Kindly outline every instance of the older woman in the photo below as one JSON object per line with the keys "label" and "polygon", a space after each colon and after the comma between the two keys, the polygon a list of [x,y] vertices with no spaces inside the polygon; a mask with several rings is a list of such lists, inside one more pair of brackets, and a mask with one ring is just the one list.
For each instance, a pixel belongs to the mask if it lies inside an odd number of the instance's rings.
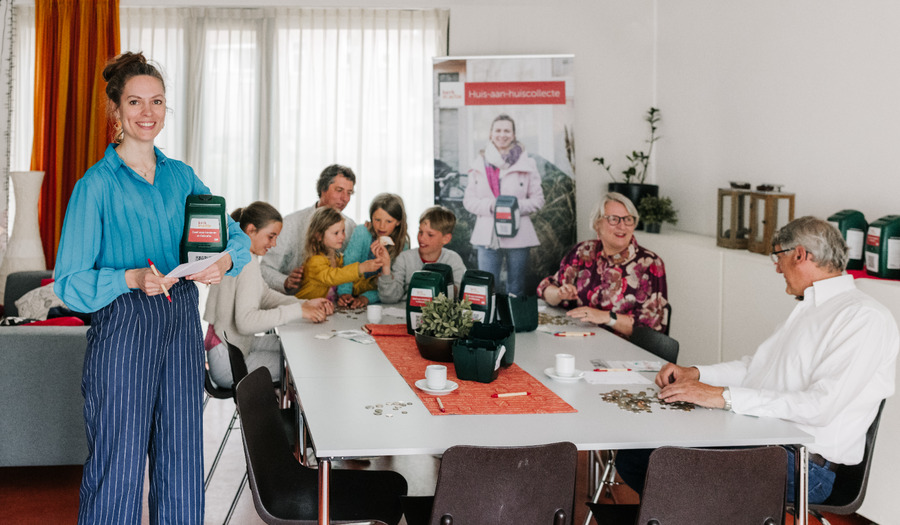
{"label": "older woman", "polygon": [[630,336],[635,323],[660,331],[665,331],[667,320],[663,310],[667,302],[667,290],[664,263],[656,254],[638,245],[633,234],[639,215],[633,203],[622,194],[611,192],[604,197],[592,214],[592,225],[599,239],[578,243],[562,261],[558,272],[544,279],[538,286],[538,295],[551,305],[559,305],[569,310],[568,316],[607,327],[624,336]]}

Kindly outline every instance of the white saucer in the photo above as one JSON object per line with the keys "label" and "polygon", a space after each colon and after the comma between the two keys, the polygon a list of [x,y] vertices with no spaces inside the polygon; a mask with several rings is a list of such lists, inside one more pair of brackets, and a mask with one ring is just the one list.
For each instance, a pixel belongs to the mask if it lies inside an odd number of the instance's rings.
{"label": "white saucer", "polygon": [[571,376],[560,376],[555,373],[555,367],[551,367],[544,370],[547,376],[556,381],[568,383],[573,383],[578,381],[584,376],[584,372],[577,369],[574,370],[574,374]]}
{"label": "white saucer", "polygon": [[415,382],[415,386],[421,390],[429,394],[434,395],[444,395],[449,393],[457,389],[458,385],[456,382],[448,380],[444,389],[436,390],[428,388],[426,383],[426,379],[420,379]]}

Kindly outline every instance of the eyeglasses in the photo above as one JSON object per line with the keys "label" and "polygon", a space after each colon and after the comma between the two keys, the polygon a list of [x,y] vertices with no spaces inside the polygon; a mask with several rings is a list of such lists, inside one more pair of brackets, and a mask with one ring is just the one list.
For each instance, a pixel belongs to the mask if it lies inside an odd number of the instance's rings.
{"label": "eyeglasses", "polygon": [[770,253],[770,257],[771,261],[776,264],[780,261],[778,255],[784,253],[792,251],[797,248],[795,247],[791,247],[793,248],[784,249]]}
{"label": "eyeglasses", "polygon": [[635,224],[635,220],[634,216],[629,215],[625,216],[604,215],[600,217],[607,221],[609,225],[614,226],[618,225],[621,221],[627,226],[632,226]]}

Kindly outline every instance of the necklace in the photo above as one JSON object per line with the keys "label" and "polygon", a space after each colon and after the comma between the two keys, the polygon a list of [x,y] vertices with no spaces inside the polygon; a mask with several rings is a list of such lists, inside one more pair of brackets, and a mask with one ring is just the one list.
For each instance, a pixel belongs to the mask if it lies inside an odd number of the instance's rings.
{"label": "necklace", "polygon": [[145,169],[139,168],[135,165],[129,162],[117,152],[117,154],[126,166],[127,166],[137,173],[143,178],[148,181],[152,179],[155,174],[155,163],[149,169]]}

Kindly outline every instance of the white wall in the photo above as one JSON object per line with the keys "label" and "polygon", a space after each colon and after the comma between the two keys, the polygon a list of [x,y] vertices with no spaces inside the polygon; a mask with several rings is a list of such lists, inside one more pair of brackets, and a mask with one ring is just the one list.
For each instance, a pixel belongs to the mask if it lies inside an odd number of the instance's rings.
{"label": "white wall", "polygon": [[658,99],[664,118],[662,130],[665,137],[659,144],[658,167],[661,191],[672,196],[681,213],[680,229],[715,236],[716,187],[726,187],[729,180],[785,183],[785,190],[796,193],[797,215],[825,216],[847,207],[861,210],[870,222],[886,214],[900,212],[900,168],[895,150],[900,142],[900,61],[896,60],[900,42],[900,3],[888,0],[765,0],[721,2],[712,0],[669,0],[659,3]]}

